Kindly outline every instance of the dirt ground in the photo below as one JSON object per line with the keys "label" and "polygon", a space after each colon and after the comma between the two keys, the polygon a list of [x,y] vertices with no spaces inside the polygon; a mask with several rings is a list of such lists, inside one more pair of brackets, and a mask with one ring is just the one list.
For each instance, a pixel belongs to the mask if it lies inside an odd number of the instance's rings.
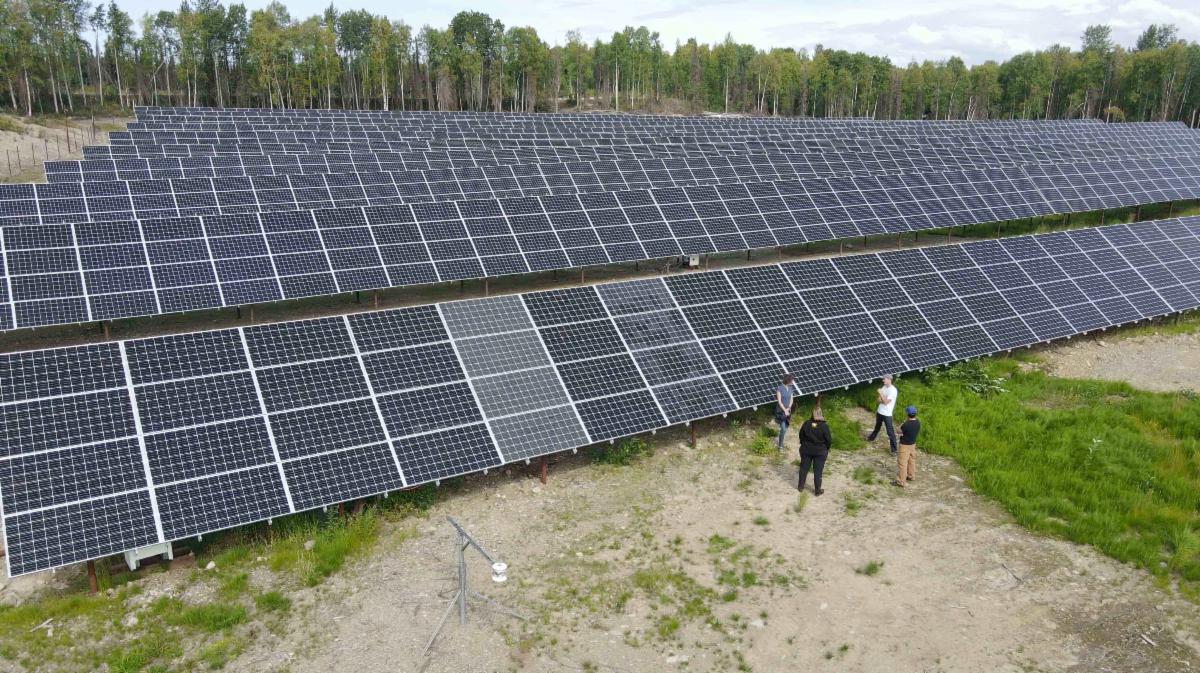
{"label": "dirt ground", "polygon": [[[279,637],[267,636],[230,666],[231,671],[499,671],[822,670],[853,671],[1200,671],[1200,608],[1154,587],[1146,574],[1081,546],[1033,535],[969,489],[952,460],[921,455],[917,482],[903,491],[888,484],[895,466],[882,445],[831,457],[823,494],[798,511],[792,446],[785,460],[756,462],[747,452],[750,428],[704,432],[696,450],[674,436],[650,459],[630,467],[593,466],[579,456],[552,466],[546,486],[522,468],[474,480],[433,510],[412,538],[392,549],[386,544],[365,563],[309,596],[305,623]],[[655,559],[718,591],[726,551],[713,552],[714,534],[754,550],[749,555],[789,582],[746,588],[728,602],[712,602],[717,628],[694,619],[664,638],[656,628],[673,608],[637,593],[617,610],[596,599]],[[452,616],[428,658],[419,656],[453,589],[452,532],[443,517],[454,516],[510,566],[508,584],[493,586],[482,558],[471,558],[471,581],[485,595],[525,614],[525,624],[487,608],[473,608],[465,628]],[[874,476],[869,485],[852,477],[858,467]],[[883,565],[873,577],[862,572],[871,560]],[[862,505],[856,515],[848,512],[847,497]]]}
{"label": "dirt ground", "polygon": [[76,160],[81,158],[83,144],[107,144],[107,133],[114,130],[121,130],[130,119],[105,117],[96,119],[94,127],[90,119],[37,118],[33,120],[9,115],[0,115],[0,183],[45,182],[43,162],[47,160]]}
{"label": "dirt ground", "polygon": [[1200,392],[1200,333],[1139,336],[1117,340],[1101,337],[1070,340],[1059,344],[1045,351],[1046,369],[1051,374],[1068,378],[1086,378],[1125,381],[1138,388],[1163,392],[1178,390],[1189,390]]}

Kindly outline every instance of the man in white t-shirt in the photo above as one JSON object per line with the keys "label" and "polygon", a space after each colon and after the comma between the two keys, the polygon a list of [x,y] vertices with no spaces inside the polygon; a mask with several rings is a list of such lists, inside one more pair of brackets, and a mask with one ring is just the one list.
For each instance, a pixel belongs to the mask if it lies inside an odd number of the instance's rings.
{"label": "man in white t-shirt", "polygon": [[897,455],[897,439],[893,421],[893,412],[898,395],[897,388],[893,385],[891,375],[883,376],[881,387],[877,391],[876,423],[874,429],[867,440],[874,441],[882,427],[886,427],[886,431],[889,438],[891,455]]}

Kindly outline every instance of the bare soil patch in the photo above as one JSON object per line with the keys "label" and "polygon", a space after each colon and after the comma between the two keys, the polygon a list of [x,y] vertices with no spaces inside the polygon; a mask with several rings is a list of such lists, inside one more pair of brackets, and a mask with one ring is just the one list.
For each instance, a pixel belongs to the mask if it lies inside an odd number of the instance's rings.
{"label": "bare soil patch", "polygon": [[1124,338],[1117,336],[1070,340],[1043,350],[1041,355],[1046,371],[1052,375],[1069,378],[1083,378],[1124,381],[1137,388],[1162,392],[1185,390],[1200,392],[1200,332],[1189,334],[1147,335]]}
{"label": "bare soil patch", "polygon": [[[1200,608],[1154,586],[1146,574],[1082,546],[1031,534],[969,488],[952,460],[921,454],[917,481],[903,492],[889,484],[895,466],[883,445],[830,457],[823,497],[812,497],[797,511],[793,436],[786,456],[764,461],[747,453],[752,429],[721,426],[703,431],[698,449],[688,447],[681,432],[665,435],[655,455],[627,468],[591,464],[580,455],[552,466],[548,485],[539,484],[533,471],[514,469],[470,480],[431,512],[416,534],[397,547],[384,543],[370,560],[335,578],[299,601],[310,608],[288,628],[267,633],[227,669],[238,671],[632,671],[824,670],[851,671],[1200,671]],[[526,623],[474,605],[466,627],[451,618],[428,659],[418,656],[453,591],[452,531],[442,517],[453,515],[510,565],[509,584],[492,586],[482,559],[471,560],[471,580],[480,592],[528,616]],[[690,617],[684,604],[698,595],[709,613]],[[864,571],[872,561],[882,564],[874,575]],[[656,572],[675,578],[655,585]]]}
{"label": "bare soil patch", "polygon": [[94,126],[90,119],[41,118],[37,117],[32,119],[0,114],[0,183],[45,182],[44,161],[81,159],[83,144],[107,144],[107,134],[114,130],[122,130],[130,119],[118,118],[96,119]]}

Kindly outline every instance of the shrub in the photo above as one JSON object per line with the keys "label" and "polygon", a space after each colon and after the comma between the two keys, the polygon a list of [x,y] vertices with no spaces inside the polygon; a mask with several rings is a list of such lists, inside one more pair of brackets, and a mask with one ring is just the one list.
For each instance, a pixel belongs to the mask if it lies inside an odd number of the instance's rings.
{"label": "shrub", "polygon": [[612,445],[599,447],[593,454],[593,460],[598,463],[613,465],[629,465],[641,457],[650,453],[650,449],[646,442],[637,437],[625,439]]}

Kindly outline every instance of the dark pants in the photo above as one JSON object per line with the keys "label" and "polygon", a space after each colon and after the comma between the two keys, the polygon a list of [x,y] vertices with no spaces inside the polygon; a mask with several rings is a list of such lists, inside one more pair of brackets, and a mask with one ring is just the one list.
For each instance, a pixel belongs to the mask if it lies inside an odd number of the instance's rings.
{"label": "dark pants", "polygon": [[811,467],[814,477],[814,491],[821,491],[823,470],[827,455],[808,455],[802,454],[799,470],[799,475],[798,488],[802,490],[804,487],[808,473]]}
{"label": "dark pants", "polygon": [[886,427],[886,431],[889,439],[890,449],[893,454],[897,451],[897,439],[892,417],[876,413],[876,421],[874,429],[869,436],[869,440],[874,440],[877,436],[882,426]]}

